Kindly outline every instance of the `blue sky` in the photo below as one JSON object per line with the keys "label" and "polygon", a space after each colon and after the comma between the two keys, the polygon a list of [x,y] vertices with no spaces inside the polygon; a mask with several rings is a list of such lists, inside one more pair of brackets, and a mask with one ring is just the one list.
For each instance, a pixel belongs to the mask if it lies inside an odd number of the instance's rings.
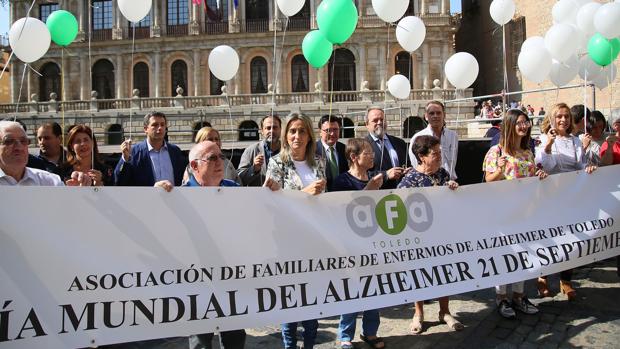
{"label": "blue sky", "polygon": [[[0,34],[8,33],[9,25],[8,5],[4,6],[0,5]],[[461,10],[461,1],[459,0],[450,0],[451,8],[452,13],[456,12],[460,12]]]}

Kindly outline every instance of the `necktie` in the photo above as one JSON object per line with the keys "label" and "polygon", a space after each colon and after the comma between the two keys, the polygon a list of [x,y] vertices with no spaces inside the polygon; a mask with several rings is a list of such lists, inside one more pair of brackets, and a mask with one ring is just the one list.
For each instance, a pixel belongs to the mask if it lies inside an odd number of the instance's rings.
{"label": "necktie", "polygon": [[330,146],[329,149],[330,154],[329,155],[330,168],[331,176],[334,178],[338,176],[339,175],[339,171],[337,162],[335,156],[335,150],[333,146]]}

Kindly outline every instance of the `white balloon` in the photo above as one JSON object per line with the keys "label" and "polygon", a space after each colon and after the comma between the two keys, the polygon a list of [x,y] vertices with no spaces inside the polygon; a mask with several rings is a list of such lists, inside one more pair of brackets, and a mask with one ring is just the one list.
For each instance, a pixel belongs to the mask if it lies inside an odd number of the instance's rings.
{"label": "white balloon", "polygon": [[591,59],[588,54],[581,57],[579,64],[579,75],[582,80],[592,81],[596,80],[602,72],[602,68]]}
{"label": "white balloon", "polygon": [[489,8],[490,14],[492,18],[497,24],[502,25],[506,24],[513,18],[516,8],[513,0],[493,0]]}
{"label": "white balloon", "polygon": [[594,20],[594,16],[596,12],[603,4],[592,2],[581,7],[577,13],[576,22],[578,28],[587,36],[591,36],[595,33]]}
{"label": "white balloon", "polygon": [[527,39],[523,42],[521,47],[521,51],[525,51],[536,48],[545,49],[545,41],[543,37],[539,36],[534,36]]}
{"label": "white balloon", "polygon": [[118,5],[119,9],[125,18],[132,22],[138,22],[148,15],[151,9],[152,4],[152,0],[118,0]]}
{"label": "white balloon", "polygon": [[529,49],[531,50],[521,51],[518,58],[518,67],[524,77],[532,82],[539,83],[543,82],[549,74],[551,69],[552,61],[550,53],[545,49]]}
{"label": "white balloon", "polygon": [[581,30],[575,25],[570,25],[574,28],[575,32],[575,37],[574,39],[576,43],[576,47],[577,47],[575,52],[578,54],[583,54],[587,53],[587,49],[588,41],[589,37]]}
{"label": "white balloon", "polygon": [[46,25],[38,19],[30,17],[24,17],[13,23],[9,32],[9,43],[15,55],[21,60],[26,63],[31,63],[41,58],[48,51],[51,41],[51,35]]}
{"label": "white balloon", "polygon": [[395,22],[401,18],[405,13],[409,4],[409,0],[372,0],[372,6],[375,12],[380,18],[386,22],[391,23]]}
{"label": "white balloon", "polygon": [[407,77],[400,74],[396,74],[389,79],[387,83],[387,88],[391,95],[399,99],[408,99],[410,94],[410,82]]}
{"label": "white balloon", "polygon": [[395,31],[397,40],[399,43],[406,51],[411,52],[415,51],[424,41],[426,33],[426,29],[424,23],[420,18],[413,16],[407,16],[399,21]]}
{"label": "white balloon", "polygon": [[282,13],[289,17],[293,16],[299,12],[303,7],[305,3],[305,0],[277,0],[277,3],[278,7]]}
{"label": "white balloon", "polygon": [[577,75],[579,70],[579,61],[576,55],[572,55],[565,63],[553,59],[551,69],[549,75],[549,79],[552,83],[558,87],[564,86],[574,79]]}
{"label": "white balloon", "polygon": [[209,55],[208,62],[210,71],[219,79],[223,81],[227,81],[233,78],[237,73],[239,66],[239,57],[236,51],[231,47],[227,45],[221,45],[214,48]]}
{"label": "white balloon", "polygon": [[463,52],[458,52],[450,57],[445,64],[445,73],[450,83],[458,89],[463,89],[467,88],[473,84],[477,77],[479,72],[479,66],[475,57],[469,53]]}
{"label": "white balloon", "polygon": [[579,42],[575,39],[578,33],[572,25],[564,23],[560,23],[552,26],[547,32],[545,36],[545,46],[553,58],[561,62],[565,61],[576,52]]}
{"label": "white balloon", "polygon": [[577,13],[579,6],[576,1],[572,0],[560,0],[552,7],[552,15],[554,23],[574,23],[576,19]]}
{"label": "white balloon", "polygon": [[615,2],[613,3],[608,3],[603,5],[595,12],[594,19],[594,27],[597,31],[608,39],[612,39],[620,35],[620,3]]}
{"label": "white balloon", "polygon": [[600,89],[605,89],[611,82],[615,80],[617,76],[617,68],[615,64],[610,64],[603,68],[597,78],[593,80],[594,85]]}

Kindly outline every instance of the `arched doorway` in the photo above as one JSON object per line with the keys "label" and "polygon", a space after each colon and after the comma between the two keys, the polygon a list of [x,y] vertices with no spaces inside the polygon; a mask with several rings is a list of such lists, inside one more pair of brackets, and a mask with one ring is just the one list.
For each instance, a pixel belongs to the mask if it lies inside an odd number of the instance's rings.
{"label": "arched doorway", "polygon": [[403,138],[411,138],[416,133],[426,128],[426,123],[421,117],[417,116],[410,116],[404,121],[402,130]]}
{"label": "arched doorway", "polygon": [[347,117],[343,117],[342,120],[343,126],[341,130],[341,134],[340,137],[343,138],[355,138],[355,127],[354,123],[351,119]]}
{"label": "arched doorway", "polygon": [[209,75],[210,91],[210,95],[222,95],[222,88],[225,84],[224,81],[220,80],[216,77],[209,71],[210,77]]}
{"label": "arched doorway", "polygon": [[259,56],[252,59],[250,66],[251,84],[251,93],[267,93],[268,77],[267,66],[267,62],[264,57]]}
{"label": "arched doorway", "polygon": [[138,89],[140,97],[150,97],[149,84],[149,68],[147,64],[143,62],[138,62],[140,63],[135,64],[133,70],[133,81],[134,89]]}
{"label": "arched doorway", "polygon": [[203,128],[204,127],[212,127],[211,123],[210,123],[207,121],[199,121],[201,122],[196,122],[193,127],[192,136],[192,141],[194,141],[199,130]]}
{"label": "arched doorway", "polygon": [[411,56],[408,52],[402,51],[395,56],[395,74],[400,74],[406,77],[410,82],[410,87],[413,87],[412,63]]}
{"label": "arched doorway", "polygon": [[242,122],[239,126],[238,133],[238,141],[244,141],[259,140],[259,128],[257,123],[251,120],[247,120]]}
{"label": "arched doorway", "polygon": [[309,86],[308,73],[309,69],[308,64],[306,60],[303,55],[297,55],[292,58],[291,64],[291,82],[292,92],[309,92]]}
{"label": "arched doorway", "polygon": [[108,128],[105,134],[106,144],[111,145],[120,145],[123,141],[124,137],[122,125],[118,124],[113,124],[108,127]]}
{"label": "arched doorway", "polygon": [[50,93],[54,92],[58,95],[57,100],[60,100],[62,96],[61,85],[61,79],[60,70],[57,64],[52,62],[48,62],[41,68],[40,72],[42,76],[39,77],[39,101],[50,101]]}
{"label": "arched doorway", "polygon": [[355,57],[348,49],[340,48],[333,52],[329,62],[328,70],[329,80],[329,86],[326,88],[335,91],[351,91],[355,90],[356,84],[356,74]]}
{"label": "arched doorway", "polygon": [[172,96],[176,96],[177,92],[176,91],[177,87],[181,87],[183,90],[182,96],[187,96],[187,64],[182,60],[177,60],[172,63],[171,68],[171,92]]}
{"label": "arched doorway", "polygon": [[96,62],[93,66],[92,73],[92,90],[98,92],[98,99],[111,99],[115,98],[115,79],[114,66],[109,60],[105,59],[101,59]]}

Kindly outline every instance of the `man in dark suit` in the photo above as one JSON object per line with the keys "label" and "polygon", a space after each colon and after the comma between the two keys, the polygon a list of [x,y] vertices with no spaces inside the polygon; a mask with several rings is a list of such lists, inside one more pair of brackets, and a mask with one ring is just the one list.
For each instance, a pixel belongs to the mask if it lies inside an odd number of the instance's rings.
{"label": "man in dark suit", "polygon": [[406,166],[411,163],[407,157],[407,145],[402,139],[386,134],[386,125],[384,111],[378,107],[370,107],[367,113],[366,122],[366,126],[369,133],[367,139],[372,145],[374,152],[374,167],[370,170],[373,175],[384,171],[384,178],[388,178],[380,189],[392,189],[396,188],[401,178],[405,175],[408,170]]}
{"label": "man in dark suit", "polygon": [[320,132],[320,138],[317,142],[316,151],[317,156],[325,159],[326,167],[327,189],[331,190],[331,185],[337,176],[342,173],[348,171],[349,168],[347,160],[345,156],[345,145],[339,142],[340,131],[342,126],[342,120],[340,117],[332,115],[323,115],[319,121],[318,125]]}
{"label": "man in dark suit", "polygon": [[167,181],[169,185],[180,186],[182,181],[183,175],[187,162],[179,147],[165,141],[167,123],[166,116],[159,112],[148,113],[144,118],[144,128],[146,139],[132,147],[132,140],[126,140],[121,145],[122,156],[118,163],[114,172],[115,185],[126,186],[152,186],[161,181]]}

